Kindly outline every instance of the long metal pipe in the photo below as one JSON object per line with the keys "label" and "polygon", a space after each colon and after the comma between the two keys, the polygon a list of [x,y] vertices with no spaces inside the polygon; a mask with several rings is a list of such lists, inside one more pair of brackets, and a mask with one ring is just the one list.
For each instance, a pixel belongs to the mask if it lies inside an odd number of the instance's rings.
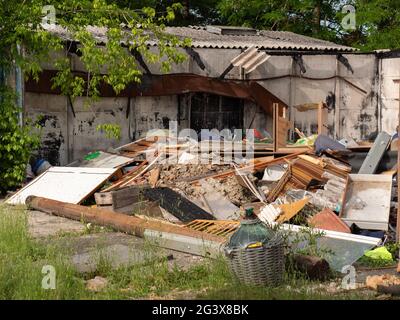
{"label": "long metal pipe", "polygon": [[58,216],[80,221],[89,222],[97,225],[110,227],[115,230],[141,237],[145,236],[146,231],[151,231],[171,234],[220,243],[224,243],[225,239],[221,237],[190,229],[185,227],[153,220],[148,220],[115,212],[110,210],[87,207],[35,196],[29,196],[26,200],[26,204],[30,209],[34,209]]}

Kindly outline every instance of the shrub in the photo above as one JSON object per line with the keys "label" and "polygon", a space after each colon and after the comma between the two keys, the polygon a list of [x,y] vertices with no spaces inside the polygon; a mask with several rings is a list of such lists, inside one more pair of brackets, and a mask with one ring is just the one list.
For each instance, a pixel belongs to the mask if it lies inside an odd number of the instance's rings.
{"label": "shrub", "polygon": [[26,168],[31,152],[39,146],[39,138],[38,134],[33,133],[32,126],[26,121],[22,127],[19,123],[19,116],[20,108],[15,104],[16,97],[12,90],[4,85],[0,89],[0,194],[19,185],[23,180],[25,176]]}

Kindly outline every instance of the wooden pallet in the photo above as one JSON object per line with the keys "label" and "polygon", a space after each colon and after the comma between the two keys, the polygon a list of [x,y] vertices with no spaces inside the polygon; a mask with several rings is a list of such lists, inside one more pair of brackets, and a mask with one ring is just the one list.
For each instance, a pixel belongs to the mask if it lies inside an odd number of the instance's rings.
{"label": "wooden pallet", "polygon": [[239,221],[227,220],[207,220],[197,219],[185,225],[189,228],[193,230],[200,231],[210,234],[220,236],[226,238],[230,237],[237,229],[239,226]]}

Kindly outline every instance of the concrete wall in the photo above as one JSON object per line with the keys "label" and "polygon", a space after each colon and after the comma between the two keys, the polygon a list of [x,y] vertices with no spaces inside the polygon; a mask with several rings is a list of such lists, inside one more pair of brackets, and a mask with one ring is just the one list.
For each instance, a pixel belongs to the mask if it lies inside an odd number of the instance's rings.
{"label": "concrete wall", "polygon": [[[65,165],[80,158],[90,152],[98,150],[104,150],[117,147],[144,136],[148,130],[156,128],[168,128],[169,121],[177,121],[177,96],[148,97],[126,98],[105,98],[89,106],[85,105],[83,97],[76,99],[73,103],[74,114],[67,98],[55,95],[29,93],[25,93],[25,115],[37,123],[41,128],[42,145],[39,154],[50,161],[54,165]],[[106,138],[104,133],[96,128],[101,124],[118,124],[121,128],[121,140]],[[187,127],[184,117],[187,112],[182,111],[181,126]]]}
{"label": "concrete wall", "polygon": [[400,79],[400,58],[393,58],[389,59],[382,59],[380,62],[380,68],[381,72],[380,74],[378,104],[378,110],[380,111],[379,124],[382,130],[390,132],[396,129],[398,123],[399,101],[399,84],[395,84],[393,80]]}
{"label": "concrete wall", "polygon": [[[322,55],[302,55],[306,73],[302,74],[299,67],[289,55],[272,56],[269,60],[250,74],[249,79],[263,79],[258,82],[290,106],[289,115],[295,126],[307,134],[315,133],[317,129],[317,111],[298,112],[293,106],[301,104],[332,100],[327,123],[330,135],[335,138],[372,139],[381,129],[392,133],[396,128],[397,124],[399,88],[392,80],[400,77],[400,59],[379,59],[373,54],[345,54],[354,72],[349,71],[344,64],[337,60],[336,55],[326,54]],[[78,99],[73,103],[75,117],[66,97],[38,94],[26,92],[24,102],[27,116],[37,120],[40,114],[39,123],[42,127],[43,146],[41,152],[55,164],[64,165],[93,150],[106,150],[111,147],[115,147],[144,136],[148,130],[158,128],[168,128],[168,121],[178,120],[181,128],[188,128],[190,121],[190,94],[175,96],[123,98],[104,98],[90,108],[84,107],[83,99]],[[242,51],[238,49],[218,49],[196,48],[207,69],[203,70],[190,58],[180,65],[172,68],[171,73],[189,72],[217,78],[226,68],[231,60]],[[253,120],[252,127],[272,131],[272,118],[251,102],[244,102],[244,125],[247,129]],[[104,135],[95,128],[101,123],[115,123],[121,125],[122,137],[120,141],[106,139]],[[240,79],[240,71],[237,67],[227,74],[226,79]],[[74,57],[72,63],[76,70],[83,70],[82,66],[78,58]],[[158,65],[148,65],[153,73],[161,73]]]}
{"label": "concrete wall", "polygon": [[[303,55],[304,66],[307,72],[302,74],[298,65],[294,63],[291,56],[272,56],[267,62],[260,66],[249,75],[249,79],[258,79],[273,78],[258,82],[290,106],[289,115],[295,126],[307,134],[315,133],[317,129],[317,115],[315,111],[299,112],[292,106],[307,103],[325,101],[330,98],[334,98],[334,105],[328,114],[328,121],[327,126],[332,137],[339,138],[368,139],[374,136],[381,128],[383,123],[387,123],[386,130],[393,131],[395,126],[389,123],[393,116],[385,114],[383,108],[381,113],[378,104],[381,82],[380,75],[384,77],[392,70],[400,70],[396,67],[385,67],[388,62],[384,62],[381,73],[380,62],[374,54],[344,54],[354,72],[349,71],[346,66],[337,60],[335,55],[327,54],[323,55]],[[206,66],[206,70],[201,70],[194,61],[190,71],[200,74],[215,77],[219,76],[229,64],[230,60],[242,52],[237,49],[214,49],[198,48],[197,51]],[[241,75],[237,67],[227,74],[226,79],[239,79]],[[394,73],[388,76],[396,76]],[[348,82],[354,83],[354,87]],[[363,91],[356,88],[360,87]],[[385,84],[385,88],[389,86]]]}

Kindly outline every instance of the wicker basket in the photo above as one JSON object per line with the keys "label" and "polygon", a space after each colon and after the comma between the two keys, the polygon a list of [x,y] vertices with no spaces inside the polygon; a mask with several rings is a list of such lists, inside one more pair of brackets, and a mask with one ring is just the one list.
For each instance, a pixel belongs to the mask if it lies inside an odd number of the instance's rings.
{"label": "wicker basket", "polygon": [[231,248],[225,247],[226,256],[228,257],[228,264],[231,271],[238,279],[241,282],[250,285],[273,286],[277,286],[282,282],[284,273],[285,263],[283,241],[278,235],[258,248],[242,248],[244,247]]}

